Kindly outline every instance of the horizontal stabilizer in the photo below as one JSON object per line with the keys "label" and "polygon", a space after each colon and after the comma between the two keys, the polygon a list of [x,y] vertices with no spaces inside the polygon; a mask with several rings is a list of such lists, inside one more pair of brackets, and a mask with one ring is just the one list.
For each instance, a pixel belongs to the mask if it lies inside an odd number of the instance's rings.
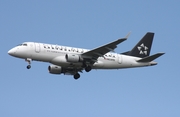
{"label": "horizontal stabilizer", "polygon": [[165,53],[158,53],[156,54],[155,54],[151,56],[146,57],[139,60],[136,62],[150,62],[163,55]]}

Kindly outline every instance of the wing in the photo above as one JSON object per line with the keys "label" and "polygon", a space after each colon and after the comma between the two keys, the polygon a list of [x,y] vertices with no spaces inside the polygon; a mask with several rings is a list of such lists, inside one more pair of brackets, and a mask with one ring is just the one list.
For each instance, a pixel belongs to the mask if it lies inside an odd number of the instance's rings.
{"label": "wing", "polygon": [[107,44],[102,46],[89,51],[82,54],[81,56],[86,59],[91,59],[93,62],[93,60],[96,61],[98,57],[102,56],[109,52],[114,50],[117,46],[119,44],[127,39],[127,37],[123,38],[122,38]]}

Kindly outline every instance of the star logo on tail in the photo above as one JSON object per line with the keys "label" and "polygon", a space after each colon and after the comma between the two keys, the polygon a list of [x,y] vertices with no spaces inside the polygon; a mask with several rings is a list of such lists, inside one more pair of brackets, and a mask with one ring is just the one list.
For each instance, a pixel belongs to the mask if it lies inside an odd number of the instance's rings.
{"label": "star logo on tail", "polygon": [[148,53],[147,54],[148,50],[147,52],[148,48],[148,47],[144,45],[144,43],[141,44],[141,45],[137,47],[140,53],[138,54],[143,54],[147,55]]}

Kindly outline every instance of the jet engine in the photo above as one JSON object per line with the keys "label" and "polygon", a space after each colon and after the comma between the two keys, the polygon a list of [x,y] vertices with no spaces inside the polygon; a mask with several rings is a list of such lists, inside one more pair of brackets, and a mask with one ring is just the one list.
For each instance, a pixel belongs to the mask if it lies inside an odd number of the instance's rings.
{"label": "jet engine", "polygon": [[67,61],[68,62],[77,63],[78,62],[82,62],[84,60],[78,55],[68,54],[67,53],[65,57]]}
{"label": "jet engine", "polygon": [[60,66],[52,65],[51,64],[48,68],[49,73],[54,74],[61,74],[62,72],[62,67]]}

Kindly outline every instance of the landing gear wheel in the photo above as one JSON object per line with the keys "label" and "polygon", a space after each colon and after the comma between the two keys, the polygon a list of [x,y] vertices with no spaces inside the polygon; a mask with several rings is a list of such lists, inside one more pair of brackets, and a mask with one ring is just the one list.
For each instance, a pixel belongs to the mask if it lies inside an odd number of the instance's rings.
{"label": "landing gear wheel", "polygon": [[80,75],[81,74],[77,73],[74,75],[74,79],[78,80],[76,79],[80,78]]}
{"label": "landing gear wheel", "polygon": [[27,69],[30,69],[31,67],[31,65],[29,65],[28,64]]}
{"label": "landing gear wheel", "polygon": [[90,70],[92,69],[91,66],[87,66],[85,69],[86,72],[92,71]]}

